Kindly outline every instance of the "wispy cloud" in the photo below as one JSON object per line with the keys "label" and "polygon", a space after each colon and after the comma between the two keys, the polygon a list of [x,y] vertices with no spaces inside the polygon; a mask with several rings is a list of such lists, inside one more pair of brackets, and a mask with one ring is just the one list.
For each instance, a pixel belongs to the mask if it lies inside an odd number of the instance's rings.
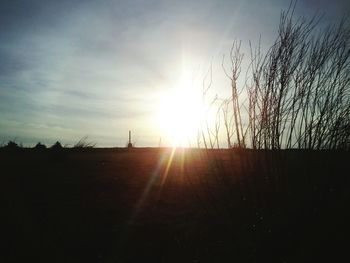
{"label": "wispy cloud", "polygon": [[[125,130],[133,128],[148,138],[157,137],[157,127],[153,127],[149,122],[154,112],[154,106],[160,92],[173,87],[181,71],[182,61],[185,56],[193,66],[208,64],[214,58],[221,59],[222,54],[228,51],[233,39],[257,39],[261,32],[269,41],[275,30],[272,26],[278,22],[279,11],[289,6],[289,1],[245,1],[241,0],[233,1],[226,0],[184,1],[145,1],[141,0],[121,1],[87,1],[71,0],[57,1],[49,0],[44,2],[37,0],[25,1],[0,1],[0,138],[15,134],[20,137],[37,140],[40,135],[51,139],[53,135],[66,138],[75,134],[85,135],[87,131],[103,138],[104,144],[111,138],[120,138],[110,144],[124,144],[123,138]],[[344,10],[349,10],[349,2],[340,0],[331,5],[326,1],[315,1],[310,0],[302,2],[299,10],[311,13],[314,7],[321,10],[329,9],[334,18],[340,13],[339,5]],[[145,144],[152,142],[145,140]]]}

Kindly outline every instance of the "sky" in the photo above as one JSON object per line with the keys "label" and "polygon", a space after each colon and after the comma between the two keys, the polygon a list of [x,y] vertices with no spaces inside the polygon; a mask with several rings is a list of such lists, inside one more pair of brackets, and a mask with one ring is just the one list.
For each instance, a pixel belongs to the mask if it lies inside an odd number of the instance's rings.
{"label": "sky", "polygon": [[[132,139],[136,146],[159,146],[160,140],[164,147],[171,143],[169,127],[164,127],[164,116],[170,116],[167,106],[186,103],[173,90],[186,87],[188,81],[201,83],[208,69],[212,66],[213,78],[212,90],[223,97],[229,96],[230,84],[221,67],[223,55],[227,55],[234,40],[242,40],[242,51],[248,52],[248,42],[257,43],[260,36],[263,47],[272,43],[276,35],[281,10],[288,8],[290,0],[252,0],[248,1],[240,0],[148,0],[103,0],[99,1],[85,0],[45,0],[1,0],[0,5],[0,144],[12,139],[29,146],[41,142],[49,145],[58,140],[63,144],[72,145],[85,136],[99,147],[125,146],[128,139],[128,130],[132,130]],[[350,12],[350,2],[346,0],[299,0],[296,7],[296,16],[312,17],[315,13],[324,15],[323,22],[332,22]]]}

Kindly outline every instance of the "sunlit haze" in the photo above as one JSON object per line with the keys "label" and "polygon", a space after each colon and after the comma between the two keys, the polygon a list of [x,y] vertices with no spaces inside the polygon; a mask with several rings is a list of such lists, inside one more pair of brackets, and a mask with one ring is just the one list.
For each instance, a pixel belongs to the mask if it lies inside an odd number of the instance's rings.
{"label": "sunlit haze", "polygon": [[[241,40],[245,58],[249,58],[249,40],[257,44],[260,37],[263,48],[272,43],[276,35],[281,10],[288,8],[290,0],[246,1],[241,0],[149,1],[134,0],[128,1],[70,1],[42,1],[36,0],[16,1],[0,1],[0,142],[15,140],[29,146],[41,142],[49,145],[58,140],[65,145],[72,145],[85,135],[98,146],[125,146],[128,139],[128,130],[132,130],[132,141],[137,146],[196,146],[196,138],[205,118],[210,125],[214,125],[216,113],[208,110],[210,103],[215,97],[226,98],[230,95],[230,81],[225,75],[222,68],[223,55],[228,56],[233,40]],[[295,14],[310,17],[317,13],[325,13],[325,21],[332,21],[350,10],[349,1],[319,1],[307,0],[298,2]],[[212,86],[204,100],[203,90],[212,78]]]}

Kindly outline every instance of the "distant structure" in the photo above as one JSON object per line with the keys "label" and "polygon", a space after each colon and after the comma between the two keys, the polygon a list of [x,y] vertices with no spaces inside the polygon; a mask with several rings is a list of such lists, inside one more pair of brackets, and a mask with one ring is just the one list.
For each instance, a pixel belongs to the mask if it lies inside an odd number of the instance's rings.
{"label": "distant structure", "polygon": [[129,140],[127,146],[129,148],[133,148],[133,146],[131,142],[131,132],[129,129]]}

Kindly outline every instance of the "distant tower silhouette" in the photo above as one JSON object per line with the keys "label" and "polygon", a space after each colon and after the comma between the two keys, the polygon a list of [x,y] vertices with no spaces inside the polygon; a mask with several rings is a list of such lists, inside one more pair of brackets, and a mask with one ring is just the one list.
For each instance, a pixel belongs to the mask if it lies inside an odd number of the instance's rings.
{"label": "distant tower silhouette", "polygon": [[131,132],[129,129],[129,141],[127,146],[128,148],[132,148],[133,146],[131,142]]}

